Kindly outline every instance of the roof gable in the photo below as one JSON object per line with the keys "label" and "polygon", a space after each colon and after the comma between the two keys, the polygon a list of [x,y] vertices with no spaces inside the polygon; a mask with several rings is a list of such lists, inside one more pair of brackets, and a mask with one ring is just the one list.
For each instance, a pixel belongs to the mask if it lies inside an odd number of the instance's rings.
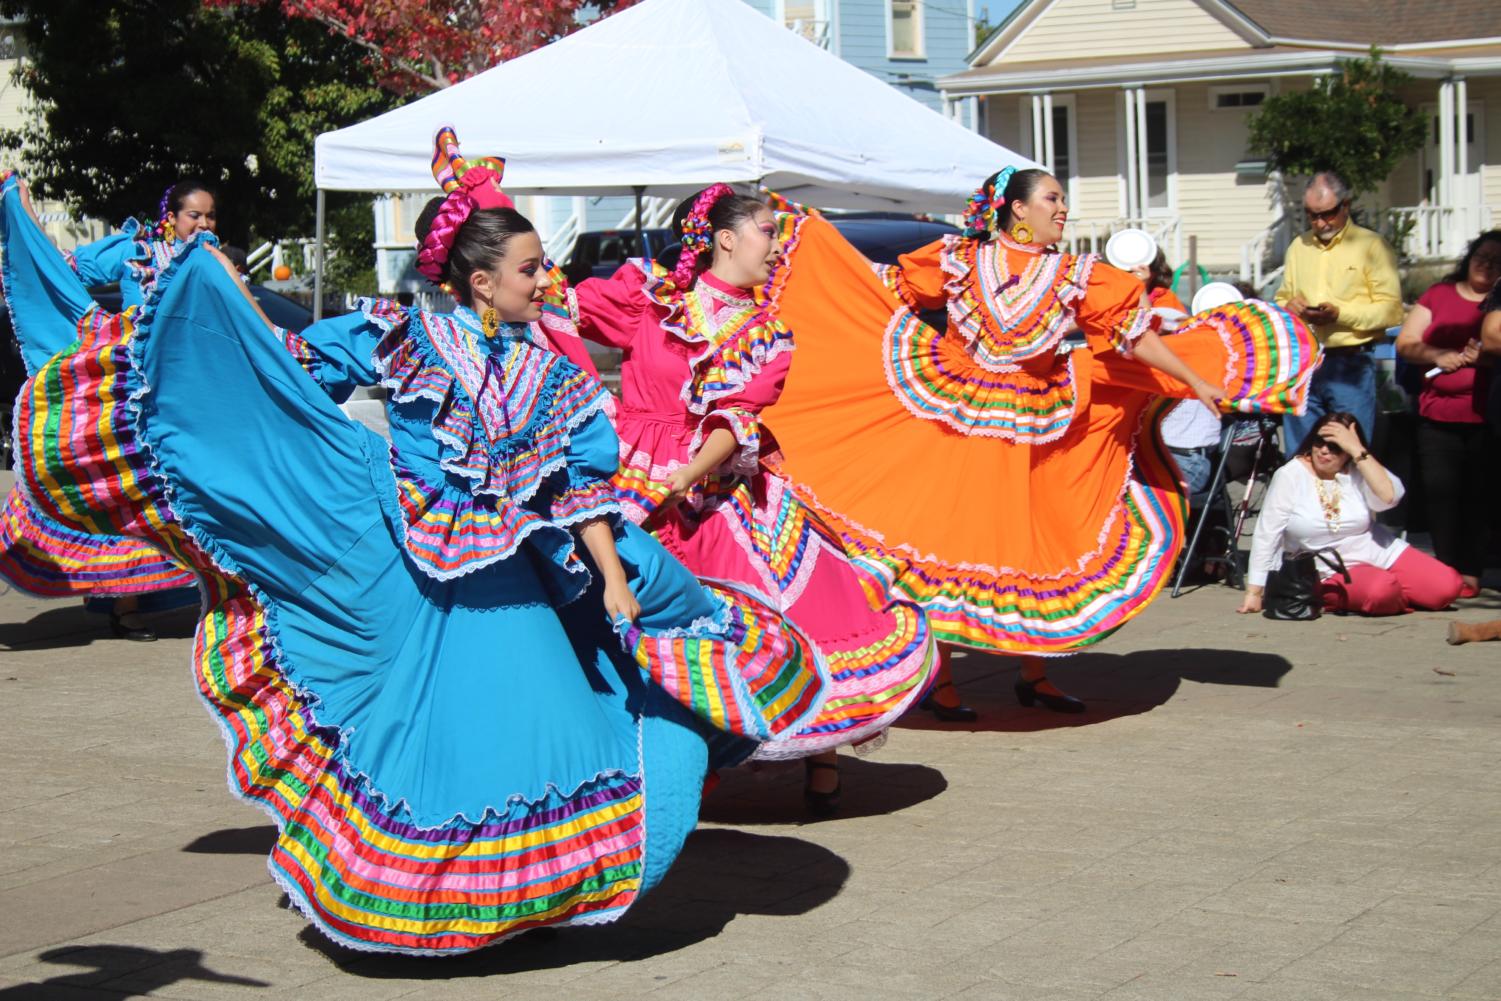
{"label": "roof gable", "polygon": [[[1215,22],[1246,44],[1257,48],[1278,43],[1300,46],[1366,47],[1372,45],[1399,51],[1408,47],[1471,46],[1501,38],[1501,4],[1489,0],[1211,0],[1027,0],[970,56],[970,66],[977,68],[1001,63],[1051,61],[1087,48],[1091,57],[1168,54],[1234,48],[1226,34],[1213,28]],[[1155,21],[1147,31],[1140,28]]]}
{"label": "roof gable", "polygon": [[1099,57],[1166,54],[1212,50],[1240,50],[1267,44],[1266,36],[1236,10],[1216,0],[1028,0],[969,60],[974,67],[1067,58],[1086,48],[1091,56]]}

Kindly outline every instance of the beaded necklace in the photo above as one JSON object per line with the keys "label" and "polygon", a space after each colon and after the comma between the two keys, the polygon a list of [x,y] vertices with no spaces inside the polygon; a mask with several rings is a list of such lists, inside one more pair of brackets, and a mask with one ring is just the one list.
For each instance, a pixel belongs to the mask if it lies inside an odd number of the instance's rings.
{"label": "beaded necklace", "polygon": [[1340,503],[1341,495],[1338,483],[1334,480],[1326,480],[1315,474],[1315,482],[1316,490],[1326,525],[1331,533],[1337,533],[1340,526]]}

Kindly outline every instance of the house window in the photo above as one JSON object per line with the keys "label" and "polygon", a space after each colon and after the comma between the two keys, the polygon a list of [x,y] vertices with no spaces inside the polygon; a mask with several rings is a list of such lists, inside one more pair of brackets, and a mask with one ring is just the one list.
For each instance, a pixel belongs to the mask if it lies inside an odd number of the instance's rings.
{"label": "house window", "polygon": [[1070,106],[1059,103],[1055,103],[1052,109],[1053,125],[1053,173],[1067,193],[1074,174],[1072,167],[1072,150],[1070,142]]}
{"label": "house window", "polygon": [[888,0],[889,36],[889,55],[893,58],[922,58],[923,51],[922,0]]}
{"label": "house window", "polygon": [[[1475,117],[1472,112],[1466,114],[1466,144],[1475,144]],[[1432,145],[1437,146],[1441,141],[1441,124],[1439,116],[1435,115],[1432,118]]]}
{"label": "house window", "polygon": [[1167,100],[1148,100],[1146,106],[1147,209],[1169,209],[1172,205],[1169,179],[1171,168],[1171,155],[1169,141],[1169,109]]}
{"label": "house window", "polygon": [[1268,94],[1268,88],[1264,86],[1226,86],[1210,88],[1210,107],[1214,110],[1239,110],[1259,107],[1265,100]]}

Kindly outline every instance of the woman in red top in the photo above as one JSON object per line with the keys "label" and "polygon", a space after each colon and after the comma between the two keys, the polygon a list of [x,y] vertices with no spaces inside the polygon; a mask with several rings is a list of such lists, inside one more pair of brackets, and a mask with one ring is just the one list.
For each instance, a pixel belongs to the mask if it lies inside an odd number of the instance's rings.
{"label": "woman in red top", "polygon": [[1420,422],[1417,441],[1421,479],[1436,557],[1460,572],[1464,586],[1460,597],[1476,596],[1487,550],[1486,542],[1494,520],[1490,507],[1496,494],[1497,440],[1484,419],[1492,376],[1491,359],[1481,352],[1482,303],[1501,277],[1501,230],[1491,230],[1474,240],[1453,273],[1427,290],[1409,314],[1395,346],[1404,361],[1428,370],[1419,399]]}

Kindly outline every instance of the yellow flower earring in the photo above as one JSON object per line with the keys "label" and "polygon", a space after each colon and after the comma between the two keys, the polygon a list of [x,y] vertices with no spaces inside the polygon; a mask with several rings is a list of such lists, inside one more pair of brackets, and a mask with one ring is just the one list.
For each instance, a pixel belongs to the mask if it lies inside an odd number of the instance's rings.
{"label": "yellow flower earring", "polygon": [[483,331],[486,337],[494,337],[498,334],[500,326],[500,320],[497,311],[492,307],[488,307],[481,313],[481,323]]}
{"label": "yellow flower earring", "polygon": [[1034,234],[1030,227],[1024,222],[1018,222],[1012,228],[1010,232],[1012,239],[1021,244],[1030,244],[1033,240]]}

